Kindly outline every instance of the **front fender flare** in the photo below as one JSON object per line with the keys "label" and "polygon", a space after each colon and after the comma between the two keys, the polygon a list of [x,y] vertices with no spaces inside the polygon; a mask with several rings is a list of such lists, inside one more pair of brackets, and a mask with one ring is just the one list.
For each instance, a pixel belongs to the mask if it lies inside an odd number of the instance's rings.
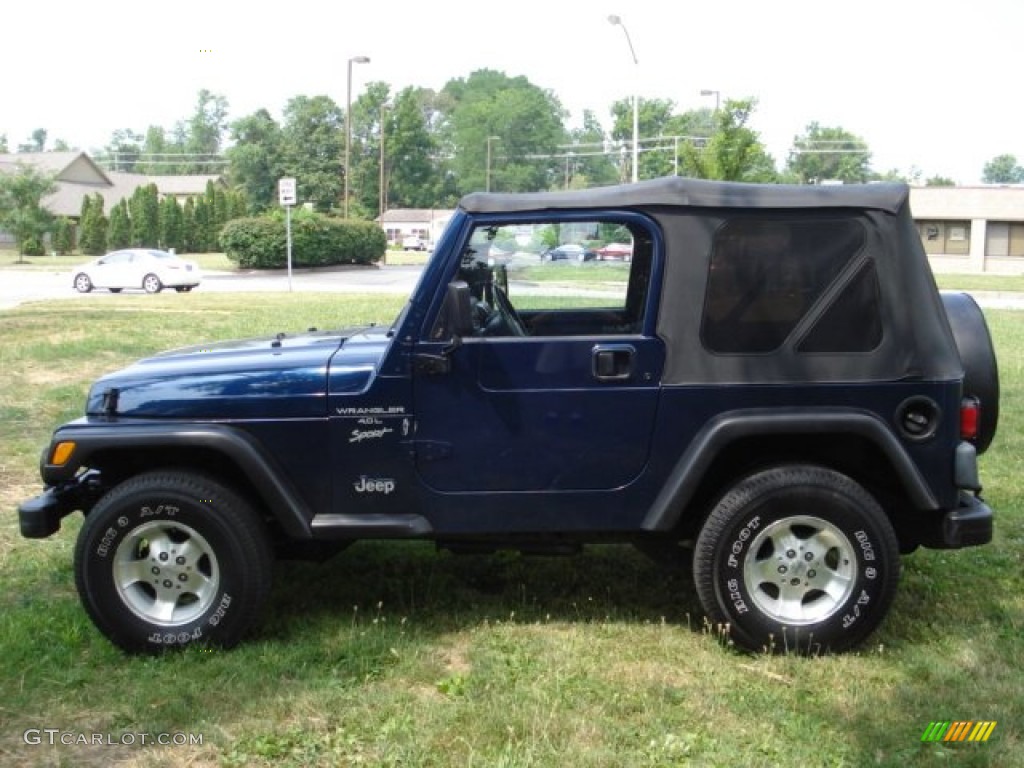
{"label": "front fender flare", "polygon": [[736,440],[753,436],[780,435],[848,434],[866,438],[879,448],[893,467],[913,503],[921,509],[937,509],[939,505],[933,493],[893,432],[873,413],[832,408],[803,408],[799,409],[750,409],[727,412],[711,420],[692,441],[671,471],[660,492],[644,517],[641,529],[652,532],[667,532],[674,528],[718,454]]}
{"label": "front fender flare", "polygon": [[[307,539],[312,537],[311,523],[313,513],[256,440],[242,430],[221,424],[174,424],[149,422],[142,424],[94,424],[83,420],[63,426],[55,432],[41,467],[42,479],[47,486],[59,486],[72,480],[81,468],[91,466],[89,460],[101,451],[164,448],[205,448],[225,456],[234,462],[250,480],[260,496],[290,538]],[[61,465],[47,463],[54,445],[63,441],[74,441],[75,448],[68,460]]]}

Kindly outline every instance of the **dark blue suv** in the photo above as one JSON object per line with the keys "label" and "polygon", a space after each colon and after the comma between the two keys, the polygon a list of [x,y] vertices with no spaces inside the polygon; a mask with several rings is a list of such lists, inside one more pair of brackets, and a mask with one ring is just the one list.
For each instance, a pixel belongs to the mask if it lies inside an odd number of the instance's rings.
{"label": "dark blue suv", "polygon": [[[621,541],[673,557],[690,550],[697,593],[711,621],[725,624],[739,646],[841,651],[864,638],[887,614],[898,580],[901,555],[920,547],[957,548],[989,542],[994,515],[981,498],[976,456],[992,441],[998,418],[998,374],[988,330],[976,304],[964,294],[939,295],[911,217],[906,186],[803,187],[743,185],[671,178],[588,191],[515,195],[473,194],[464,198],[403,311],[390,325],[207,345],[165,353],[104,377],[91,388],[84,417],[58,428],[42,459],[43,494],[20,505],[21,532],[27,537],[50,537],[73,510],[86,514],[75,555],[76,582],[86,609],[99,628],[123,649],[150,651],[196,643],[232,646],[253,623],[269,590],[273,557],[334,552],[359,539],[429,539],[457,552],[510,548],[563,554],[591,542]],[[595,251],[611,243],[630,248],[630,261],[545,261],[539,255],[569,242]]]}

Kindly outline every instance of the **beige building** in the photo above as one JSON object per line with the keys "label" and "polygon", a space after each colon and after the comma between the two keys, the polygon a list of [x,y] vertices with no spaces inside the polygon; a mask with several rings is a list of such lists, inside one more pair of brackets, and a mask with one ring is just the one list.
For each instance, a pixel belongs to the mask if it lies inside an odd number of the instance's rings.
{"label": "beige building", "polygon": [[910,203],[913,216],[934,272],[990,273],[995,274],[1024,274],[1024,186],[991,186],[987,187],[928,187],[911,189]]}

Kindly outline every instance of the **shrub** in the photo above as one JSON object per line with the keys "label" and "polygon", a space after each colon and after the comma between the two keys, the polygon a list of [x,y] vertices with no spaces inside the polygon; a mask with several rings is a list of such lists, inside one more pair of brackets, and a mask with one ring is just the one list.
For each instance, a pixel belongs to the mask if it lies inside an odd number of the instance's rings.
{"label": "shrub", "polygon": [[44,256],[44,245],[42,239],[34,235],[30,235],[21,241],[20,248],[21,255],[26,256]]}
{"label": "shrub", "polygon": [[[296,211],[292,221],[292,266],[305,267],[344,264],[367,264],[379,261],[386,250],[386,236],[378,226],[370,222],[342,220],[307,211]],[[220,244],[228,258],[245,268],[281,268],[287,265],[286,223],[283,215],[276,213],[268,216],[236,219],[227,223],[220,233]]]}
{"label": "shrub", "polygon": [[58,254],[65,255],[71,253],[74,249],[75,245],[74,228],[70,219],[65,216],[61,216],[56,221],[52,237],[52,247]]}

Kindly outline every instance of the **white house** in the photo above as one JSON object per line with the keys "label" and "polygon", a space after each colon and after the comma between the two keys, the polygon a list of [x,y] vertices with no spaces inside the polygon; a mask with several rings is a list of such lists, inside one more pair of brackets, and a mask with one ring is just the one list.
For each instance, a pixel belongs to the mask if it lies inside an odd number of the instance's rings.
{"label": "white house", "polygon": [[414,236],[430,242],[436,242],[445,228],[454,213],[453,209],[390,209],[381,216],[377,217],[377,221],[385,232],[389,243],[393,244],[400,243],[403,238]]}

